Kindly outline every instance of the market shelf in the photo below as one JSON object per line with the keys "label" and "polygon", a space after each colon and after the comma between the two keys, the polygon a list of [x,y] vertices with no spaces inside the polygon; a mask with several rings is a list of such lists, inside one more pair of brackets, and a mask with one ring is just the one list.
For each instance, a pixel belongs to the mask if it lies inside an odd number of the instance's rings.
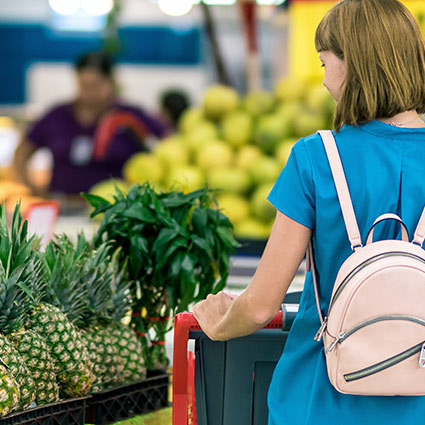
{"label": "market shelf", "polygon": [[0,425],[85,425],[85,415],[88,397],[81,397],[83,398],[78,398],[45,405],[9,415],[0,421]]}
{"label": "market shelf", "polygon": [[107,390],[94,394],[87,400],[87,406],[86,423],[97,425],[105,425],[114,423],[135,416],[155,411],[169,406],[168,393],[169,379],[170,375],[167,373],[157,372],[160,374],[133,383]]}

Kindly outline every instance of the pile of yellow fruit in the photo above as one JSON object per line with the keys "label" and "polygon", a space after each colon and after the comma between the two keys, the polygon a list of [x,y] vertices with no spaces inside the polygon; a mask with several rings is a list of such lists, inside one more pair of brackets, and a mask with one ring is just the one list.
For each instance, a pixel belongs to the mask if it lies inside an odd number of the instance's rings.
{"label": "pile of yellow fruit", "polygon": [[[331,126],[334,107],[334,102],[325,88],[290,79],[284,79],[277,84],[274,93],[262,91],[240,97],[234,89],[220,85],[207,88],[201,106],[185,111],[179,123],[179,132],[159,142],[151,153],[138,153],[128,160],[123,171],[126,182],[120,182],[121,188],[125,190],[125,184],[141,183],[147,180],[160,190],[195,190],[207,183],[211,189],[217,189],[216,196],[219,206],[234,224],[236,236],[242,238],[263,239],[268,237],[276,211],[266,199],[271,188],[285,164],[293,145],[299,138]],[[111,183],[101,183],[92,191],[103,196],[111,189]]]}
{"label": "pile of yellow fruit", "polygon": [[28,209],[32,204],[44,201],[43,198],[31,195],[31,190],[26,186],[22,184],[16,182],[12,180],[0,179],[0,203],[5,205],[7,214],[9,215],[13,214],[13,212],[17,203],[20,202],[21,206],[20,211],[24,217]]}

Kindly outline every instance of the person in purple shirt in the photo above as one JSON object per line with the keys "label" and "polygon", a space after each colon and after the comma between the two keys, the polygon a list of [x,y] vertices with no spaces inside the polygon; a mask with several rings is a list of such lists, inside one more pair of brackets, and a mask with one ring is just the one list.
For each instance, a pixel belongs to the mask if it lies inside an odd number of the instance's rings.
{"label": "person in purple shirt", "polygon": [[101,52],[90,52],[80,57],[77,61],[75,67],[77,75],[78,91],[75,100],[54,107],[30,127],[23,140],[16,150],[14,164],[19,177],[36,193],[40,193],[40,188],[34,187],[28,172],[28,161],[38,148],[47,148],[52,152],[54,162],[49,191],[73,195],[90,189],[95,183],[113,177],[121,177],[123,164],[130,156],[139,151],[148,149],[146,140],[153,137],[160,138],[168,134],[170,130],[168,126],[157,118],[148,114],[140,108],[123,103],[117,99],[113,74],[113,63],[109,56]]}

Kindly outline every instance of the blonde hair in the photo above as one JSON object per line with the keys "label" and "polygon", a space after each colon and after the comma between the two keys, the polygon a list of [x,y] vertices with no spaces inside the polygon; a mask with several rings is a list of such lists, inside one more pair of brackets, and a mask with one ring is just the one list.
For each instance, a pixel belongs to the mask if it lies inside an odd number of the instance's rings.
{"label": "blonde hair", "polygon": [[332,8],[321,21],[316,31],[315,44],[317,52],[331,51],[346,63],[347,69],[345,84],[335,112],[334,125],[337,132],[345,123],[354,125],[379,118],[388,118],[404,111],[415,110],[419,113],[425,113],[425,42],[417,23],[407,8],[397,0],[343,0]]}

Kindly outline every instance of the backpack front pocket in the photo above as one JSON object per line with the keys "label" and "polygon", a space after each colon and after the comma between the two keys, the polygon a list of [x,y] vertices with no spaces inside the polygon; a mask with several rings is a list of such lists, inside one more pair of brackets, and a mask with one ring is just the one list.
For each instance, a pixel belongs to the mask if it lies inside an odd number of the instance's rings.
{"label": "backpack front pocket", "polygon": [[343,375],[346,382],[350,382],[354,381],[371,376],[382,371],[398,364],[412,356],[420,352],[424,352],[424,341],[402,352],[383,361],[370,366],[360,370],[347,374]]}
{"label": "backpack front pocket", "polygon": [[[328,370],[331,381],[338,390],[345,393],[358,394],[376,394],[374,387],[381,388],[380,395],[386,395],[385,390],[388,389],[388,395],[401,394],[406,394],[405,387],[411,387],[412,395],[425,392],[425,319],[413,316],[412,315],[384,315],[369,319],[342,332],[334,340],[327,335],[328,345],[325,351],[328,364]],[[397,380],[390,377],[393,373],[397,374]],[[421,376],[419,380],[415,379],[419,371]],[[417,387],[420,382],[421,388]],[[398,389],[400,385],[403,389]]]}
{"label": "backpack front pocket", "polygon": [[326,350],[326,353],[329,353],[335,348],[336,344],[340,344],[353,334],[358,331],[366,327],[374,324],[379,322],[388,321],[395,321],[397,320],[408,321],[419,324],[425,327],[425,320],[417,317],[405,315],[384,315],[366,321],[352,328],[348,331],[339,333],[338,337],[332,342]]}

